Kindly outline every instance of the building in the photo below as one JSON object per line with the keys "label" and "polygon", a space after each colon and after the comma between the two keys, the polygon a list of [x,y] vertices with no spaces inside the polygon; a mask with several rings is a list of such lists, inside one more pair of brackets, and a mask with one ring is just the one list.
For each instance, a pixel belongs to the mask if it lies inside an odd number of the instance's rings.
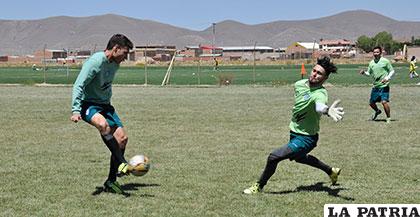
{"label": "building", "polygon": [[76,63],[81,63],[83,62],[91,56],[92,54],[90,50],[70,50],[66,59],[67,62]]}
{"label": "building", "polygon": [[223,49],[223,57],[226,59],[233,60],[237,60],[241,59],[244,60],[249,60],[254,59],[254,55],[255,55],[255,59],[264,59],[272,57],[275,52],[275,49],[271,47],[267,46],[228,46],[224,47],[220,47]]}
{"label": "building", "polygon": [[142,59],[146,57],[150,57],[157,61],[170,61],[175,54],[176,52],[176,46],[168,45],[147,45],[145,46],[135,46],[133,55],[129,55],[129,56],[128,60],[135,61]]}
{"label": "building", "polygon": [[332,56],[335,57],[342,57],[353,56],[355,55],[356,47],[355,43],[351,42],[350,40],[344,39],[325,40],[321,39],[319,45],[319,49],[328,53]]}
{"label": "building", "polygon": [[180,60],[197,60],[198,57],[201,60],[210,60],[214,58],[222,58],[225,60],[250,60],[254,59],[278,59],[280,56],[279,52],[285,51],[282,49],[275,49],[271,47],[267,46],[236,46],[216,47],[205,45],[198,46],[186,46],[185,49],[179,52]]}
{"label": "building", "polygon": [[35,51],[34,56],[35,61],[38,62],[57,62],[57,59],[63,59],[67,58],[67,51],[63,49],[59,50],[47,49],[43,49],[45,50],[41,50]]}
{"label": "building", "polygon": [[286,52],[285,53],[287,57],[287,58],[294,59],[301,59],[312,58],[313,53],[319,50],[319,44],[315,42],[294,42],[286,48]]}
{"label": "building", "polygon": [[209,45],[200,45],[196,46],[186,46],[184,50],[179,51],[178,56],[179,56],[178,60],[183,61],[194,61],[199,59],[204,61],[213,60],[213,58],[217,58],[222,56],[223,52],[222,48]]}
{"label": "building", "polygon": [[215,47],[207,45],[201,45],[197,46],[186,46],[185,49],[179,52],[180,60],[197,60],[198,57],[201,60],[210,60],[214,58],[222,58],[226,60],[246,60],[253,59],[255,54],[255,59],[269,59],[274,57],[278,57],[279,55],[275,49],[271,47],[265,46],[237,46]]}
{"label": "building", "polygon": [[10,55],[8,56],[0,56],[0,63],[7,63],[16,64],[25,63],[29,63],[33,62],[34,59],[33,56],[28,55],[24,56],[16,56]]}

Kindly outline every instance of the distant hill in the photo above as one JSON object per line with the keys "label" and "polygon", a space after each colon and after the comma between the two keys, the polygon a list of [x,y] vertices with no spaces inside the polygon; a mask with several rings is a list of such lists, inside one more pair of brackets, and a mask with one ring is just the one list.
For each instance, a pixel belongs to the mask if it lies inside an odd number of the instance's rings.
{"label": "distant hill", "polygon": [[[72,17],[62,16],[36,20],[0,20],[0,55],[12,55],[31,54],[36,50],[42,49],[46,43],[48,49],[60,49],[65,48],[76,49],[103,50],[110,36],[116,33],[126,34],[137,45],[154,45],[159,44],[164,45],[176,45],[179,50],[187,45],[212,44],[213,40],[212,28],[210,27],[202,31],[195,31],[149,20],[144,20],[111,14],[97,16],[85,17]],[[308,20],[290,21],[278,21],[254,25],[249,25],[230,20],[223,21],[216,24],[216,46],[227,46],[252,45],[256,40],[258,45],[263,45],[275,47],[285,47],[296,41],[312,41],[322,39],[334,39],[343,38],[355,40],[362,35],[372,36],[381,31],[391,32],[395,39],[409,39],[413,36],[420,36],[420,22],[398,21],[373,12],[362,10],[344,12],[331,16]]]}

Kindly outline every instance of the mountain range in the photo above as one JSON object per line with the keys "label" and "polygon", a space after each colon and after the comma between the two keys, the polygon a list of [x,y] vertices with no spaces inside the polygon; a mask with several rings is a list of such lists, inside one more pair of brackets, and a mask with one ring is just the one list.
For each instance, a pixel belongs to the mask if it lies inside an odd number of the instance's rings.
{"label": "mountain range", "polygon": [[347,39],[355,41],[361,35],[373,36],[382,31],[390,32],[395,39],[410,40],[412,36],[416,37],[420,36],[420,22],[406,21],[398,21],[374,12],[363,10],[354,10],[316,19],[291,21],[277,21],[253,25],[246,24],[231,20],[226,20],[215,24],[215,35],[212,26],[201,31],[197,31],[148,20],[137,19],[129,17],[112,14],[84,17],[77,17],[59,16],[36,20],[0,20],[0,55],[17,55],[32,54],[35,50],[50,49],[97,50],[103,50],[111,36],[116,33],[122,33],[128,36],[135,45],[175,45],[179,49],[189,45],[212,44],[214,38],[216,46],[249,46],[255,43],[260,46],[285,47],[296,41],[318,41],[322,39]]}

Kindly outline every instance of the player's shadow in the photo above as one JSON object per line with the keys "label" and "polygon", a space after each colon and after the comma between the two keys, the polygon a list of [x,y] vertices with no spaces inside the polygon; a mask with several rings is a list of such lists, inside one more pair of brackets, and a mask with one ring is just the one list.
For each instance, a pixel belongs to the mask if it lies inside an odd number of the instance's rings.
{"label": "player's shadow", "polygon": [[[380,122],[386,122],[386,119],[377,119],[373,120],[369,120],[367,121]],[[392,122],[398,121],[398,119],[391,119],[391,123]]]}
{"label": "player's shadow", "polygon": [[[350,201],[354,201],[355,199],[351,197],[348,197],[339,195],[339,192],[343,190],[348,190],[345,188],[340,187],[336,188],[331,188],[328,186],[324,186],[324,182],[319,182],[314,184],[305,186],[304,185],[300,186],[299,186],[294,190],[283,191],[277,192],[266,192],[264,193],[271,194],[286,194],[302,192],[326,192],[331,196],[337,197],[342,199]],[[333,186],[340,186],[337,184]]]}
{"label": "player's shadow", "polygon": [[[128,184],[121,185],[121,186],[124,191],[123,195],[126,197],[130,197],[132,195],[128,192],[131,191],[136,191],[140,189],[140,188],[151,187],[157,187],[161,185],[157,184],[152,184],[134,183],[126,183]],[[107,192],[106,192],[104,187],[102,186],[96,186],[96,190],[90,194],[94,196],[101,194],[102,193],[109,193]],[[141,194],[140,197],[154,197],[154,195],[146,194]]]}

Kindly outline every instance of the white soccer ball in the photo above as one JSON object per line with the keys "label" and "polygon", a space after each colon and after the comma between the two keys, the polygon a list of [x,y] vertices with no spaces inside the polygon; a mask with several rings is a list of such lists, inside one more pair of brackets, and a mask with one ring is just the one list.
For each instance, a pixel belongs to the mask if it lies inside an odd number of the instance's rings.
{"label": "white soccer ball", "polygon": [[149,171],[150,167],[150,162],[147,156],[143,155],[139,154],[141,155],[136,155],[131,158],[128,163],[135,168],[130,172],[135,176],[142,176],[146,174]]}

